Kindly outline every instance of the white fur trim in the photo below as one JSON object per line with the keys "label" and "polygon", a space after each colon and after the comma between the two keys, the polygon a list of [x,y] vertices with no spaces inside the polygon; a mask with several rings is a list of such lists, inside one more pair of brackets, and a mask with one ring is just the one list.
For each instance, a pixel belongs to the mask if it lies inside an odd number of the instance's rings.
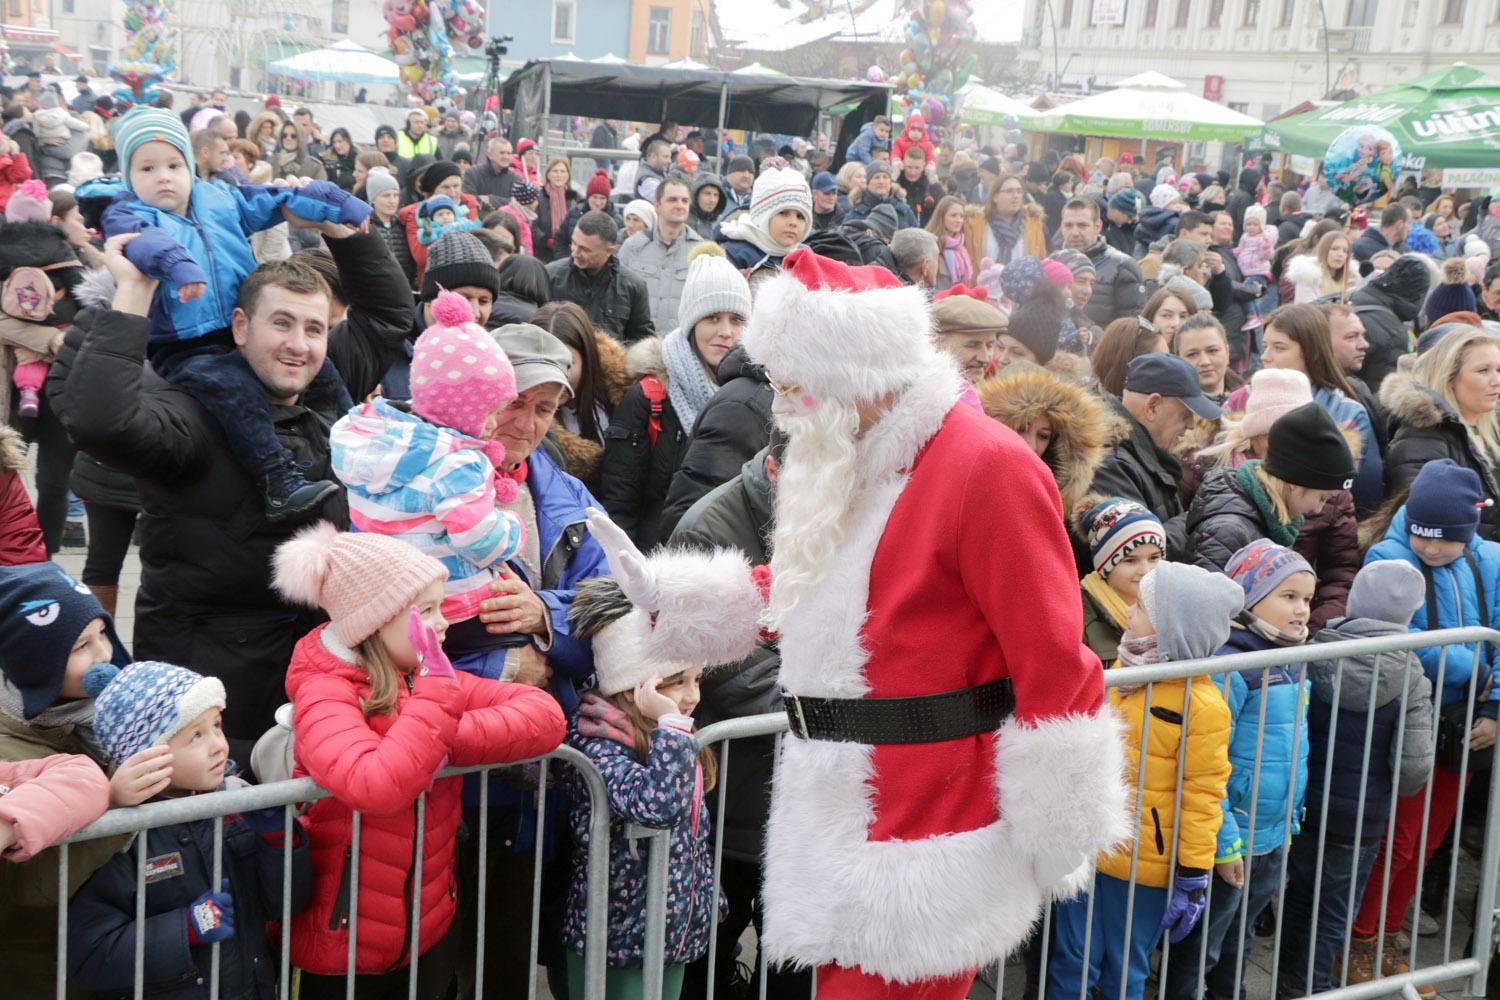
{"label": "white fur trim", "polygon": [[759,638],[759,620],[765,607],[757,587],[751,578],[749,561],[741,554],[724,548],[709,554],[684,550],[665,549],[651,556],[648,561],[658,582],[658,610],[654,628],[645,644],[645,653],[655,661],[701,664],[707,666],[739,662],[755,648]]}
{"label": "white fur trim", "polygon": [[691,664],[686,661],[670,661],[651,656],[646,652],[652,630],[650,614],[635,608],[630,613],[602,628],[592,639],[593,657],[599,695],[608,696],[632,689],[654,676],[669,677],[688,669]]}
{"label": "white fur trim", "polygon": [[926,299],[918,287],[883,289],[855,293],[810,289],[790,273],[782,273],[757,287],[753,312],[743,335],[748,354],[779,382],[802,387],[815,397],[826,396],[852,401],[875,400],[910,383],[914,369],[923,368],[938,352],[932,337],[932,321]]}
{"label": "white fur trim", "polygon": [[227,705],[227,696],[222,682],[216,677],[201,677],[177,702],[178,724],[172,729],[161,734],[155,741],[155,745],[165,745],[170,739],[209,709],[216,708],[223,710]]}
{"label": "white fur trim", "polygon": [[[1040,857],[1050,852],[1073,851],[1087,858],[1107,852],[1130,836],[1130,783],[1127,779],[1124,725],[1117,712],[1107,704],[1092,716],[1078,714],[1025,723],[1012,719],[1001,728],[996,746],[996,776],[1002,820],[1011,830],[1011,842],[1029,857]],[[1063,899],[1087,883],[1087,873],[1077,872],[1053,891]]]}

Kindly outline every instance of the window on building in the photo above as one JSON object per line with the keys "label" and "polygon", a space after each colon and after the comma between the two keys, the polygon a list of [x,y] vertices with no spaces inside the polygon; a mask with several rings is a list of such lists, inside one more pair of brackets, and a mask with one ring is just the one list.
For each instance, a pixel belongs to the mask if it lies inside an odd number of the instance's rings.
{"label": "window on building", "polygon": [[333,0],[331,7],[330,27],[333,34],[348,34],[349,27],[350,0]]}
{"label": "window on building", "polygon": [[575,40],[575,19],[576,7],[575,0],[553,0],[553,41],[570,43]]}
{"label": "window on building", "polygon": [[671,8],[652,6],[649,12],[647,50],[648,54],[655,55],[667,55],[670,51]]}
{"label": "window on building", "polygon": [[1206,26],[1212,28],[1219,27],[1222,21],[1223,10],[1225,4],[1225,0],[1210,0],[1208,12],[1206,20]]}
{"label": "window on building", "polygon": [[1279,26],[1284,27],[1290,27],[1293,23],[1295,12],[1296,0],[1282,0],[1280,13]]}
{"label": "window on building", "polygon": [[1174,27],[1181,28],[1185,28],[1189,25],[1190,17],[1190,0],[1177,0],[1177,4],[1174,21]]}
{"label": "window on building", "polygon": [[1260,12],[1261,0],[1246,0],[1244,11],[1243,27],[1254,27],[1257,25]]}
{"label": "window on building", "polygon": [[1467,0],[1444,0],[1442,24],[1462,24],[1465,18]]}
{"label": "window on building", "polygon": [[1155,27],[1157,21],[1159,0],[1146,0],[1144,6],[1145,10],[1142,23],[1142,26],[1148,28]]}
{"label": "window on building", "polygon": [[1346,23],[1350,27],[1370,27],[1375,23],[1378,0],[1349,0]]}
{"label": "window on building", "polygon": [[702,58],[706,49],[704,12],[699,8],[695,7],[692,12],[690,50],[690,55],[694,58]]}

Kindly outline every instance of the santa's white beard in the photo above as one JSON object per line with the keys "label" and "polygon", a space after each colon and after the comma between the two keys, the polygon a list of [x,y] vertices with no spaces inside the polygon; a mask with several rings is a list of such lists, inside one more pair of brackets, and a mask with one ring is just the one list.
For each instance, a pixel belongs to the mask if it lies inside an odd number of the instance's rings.
{"label": "santa's white beard", "polygon": [[777,414],[777,421],[789,438],[785,461],[778,477],[776,515],[771,564],[772,582],[767,624],[775,630],[803,596],[817,587],[842,548],[847,528],[849,502],[857,482],[859,414],[853,405],[825,398],[811,412]]}

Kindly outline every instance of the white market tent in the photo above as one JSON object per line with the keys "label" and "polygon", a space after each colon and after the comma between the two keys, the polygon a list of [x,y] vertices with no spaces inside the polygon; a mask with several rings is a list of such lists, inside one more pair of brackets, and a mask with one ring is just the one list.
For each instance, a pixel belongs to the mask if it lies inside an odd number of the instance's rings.
{"label": "white market tent", "polygon": [[1260,120],[1199,97],[1178,81],[1154,71],[1148,71],[1122,80],[1116,89],[1099,93],[1059,106],[1040,117],[1036,131],[1096,136],[1238,142],[1260,131],[1264,125]]}
{"label": "white market tent", "polygon": [[267,64],[267,71],[273,74],[309,81],[325,81],[354,84],[396,84],[399,80],[399,68],[397,64],[348,39],[343,39],[325,48],[311,50]]}
{"label": "white market tent", "polygon": [[988,125],[1004,127],[1007,117],[1013,116],[1017,122],[1017,128],[1031,129],[1039,123],[1044,114],[1016,98],[1010,97],[989,86],[972,81],[959,91],[961,100],[959,118],[962,123],[976,125]]}

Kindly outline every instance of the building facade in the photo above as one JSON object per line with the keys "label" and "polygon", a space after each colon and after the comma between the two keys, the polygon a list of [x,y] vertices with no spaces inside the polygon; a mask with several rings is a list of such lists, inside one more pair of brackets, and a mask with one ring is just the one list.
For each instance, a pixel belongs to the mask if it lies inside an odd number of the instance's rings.
{"label": "building facade", "polygon": [[1157,68],[1210,98],[1262,119],[1270,119],[1305,100],[1322,98],[1329,93],[1366,93],[1460,61],[1500,73],[1500,0],[1025,0],[1019,65],[1041,88],[1071,90],[1098,89],[1146,69]]}
{"label": "building facade", "polygon": [[630,62],[645,65],[658,65],[686,58],[707,61],[712,8],[709,0],[632,0],[628,51]]}
{"label": "building facade", "polygon": [[509,34],[515,39],[508,46],[507,62],[523,63],[528,60],[554,58],[572,54],[584,59],[593,59],[612,54],[623,59],[628,51],[632,10],[629,0],[490,0],[485,6],[490,35]]}

